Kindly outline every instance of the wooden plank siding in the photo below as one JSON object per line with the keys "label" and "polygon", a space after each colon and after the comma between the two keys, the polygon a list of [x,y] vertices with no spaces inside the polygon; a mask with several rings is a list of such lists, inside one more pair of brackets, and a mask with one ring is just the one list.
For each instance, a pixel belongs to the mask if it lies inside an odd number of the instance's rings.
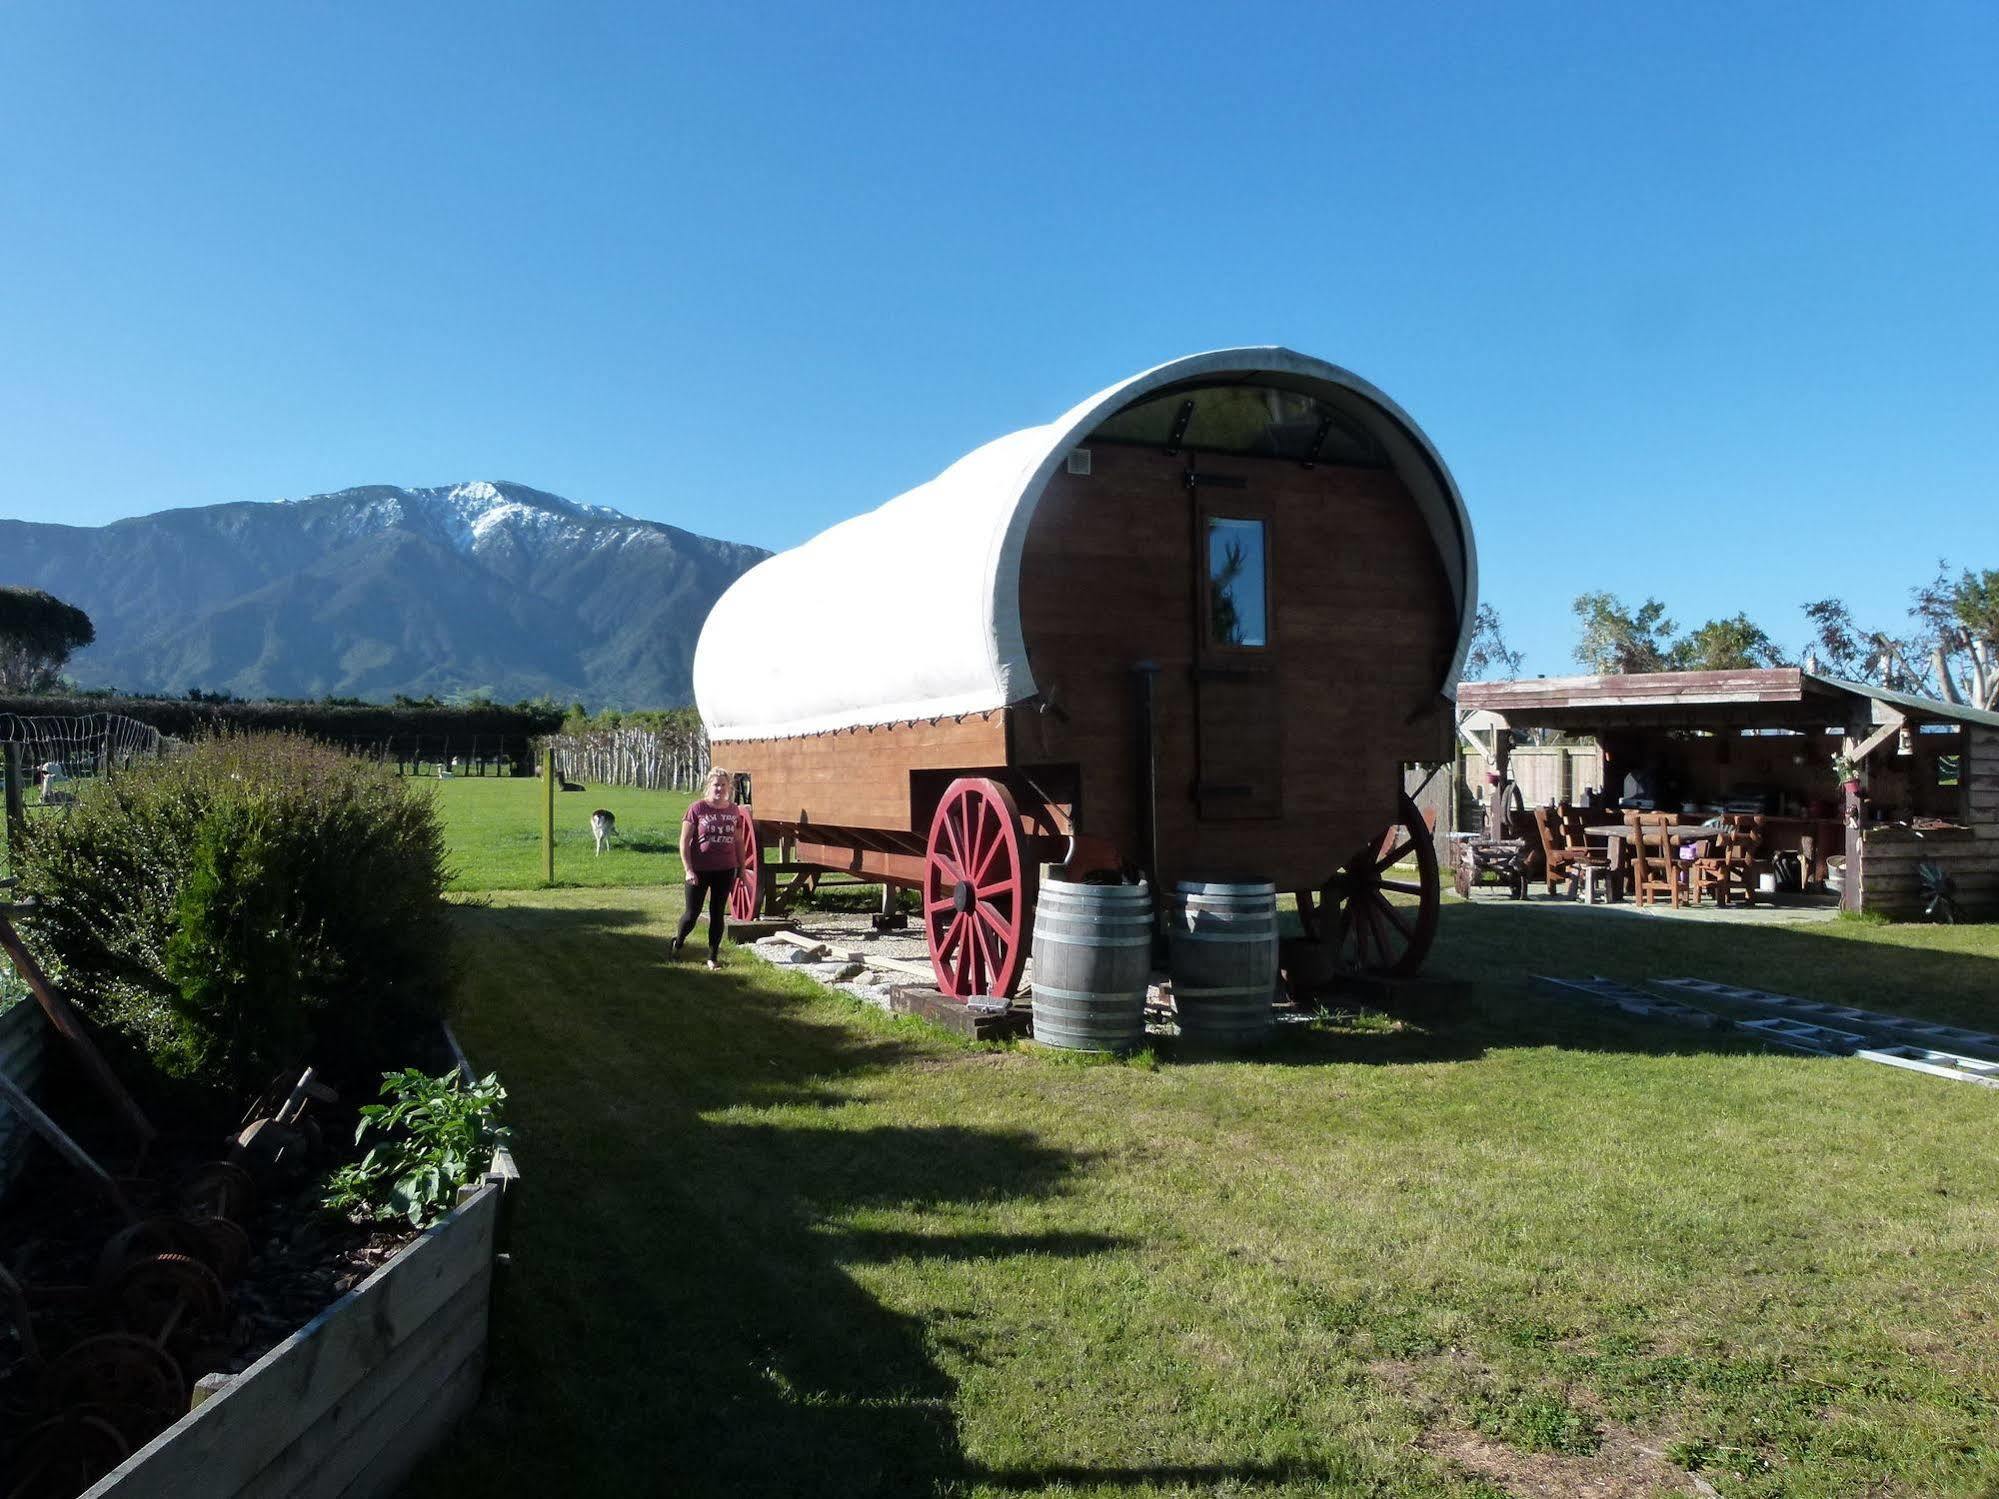
{"label": "wooden plank siding", "polygon": [[1901,827],[1868,828],[1857,842],[1858,909],[1898,918],[1914,918],[1923,915],[1923,888],[1917,865],[1927,861],[1937,864],[1951,874],[1961,915],[1973,920],[1999,919],[1999,731],[1979,726],[1966,727],[1959,771],[1965,828],[1917,832]]}
{"label": "wooden plank siding", "polygon": [[[23,998],[0,1014],[0,1071],[32,1098],[38,1094],[46,1050],[46,1022],[38,1006],[30,999]],[[28,1163],[35,1138],[33,1131],[4,1102],[0,1102],[0,1197],[4,1194]]]}
{"label": "wooden plank siding", "polygon": [[[1245,514],[1268,514],[1269,650],[1275,691],[1240,696],[1245,711],[1275,712],[1276,722],[1200,723],[1198,605],[1202,559],[1185,456],[1101,445],[1092,449],[1092,474],[1054,476],[1029,531],[1022,564],[1021,624],[1038,685],[1060,712],[1013,715],[1014,762],[1080,767],[1084,831],[1138,854],[1135,664],[1155,663],[1161,877],[1266,878],[1289,887],[1315,886],[1394,819],[1403,762],[1447,756],[1449,720],[1437,688],[1455,642],[1456,614],[1429,535],[1398,479],[1390,472],[1199,454],[1197,472],[1241,481],[1243,488],[1198,488],[1202,510],[1228,516],[1238,496]],[[1199,750],[1203,729],[1274,747],[1281,773],[1274,816],[1220,820],[1201,816]]]}
{"label": "wooden plank siding", "polygon": [[[752,775],[752,808],[759,819],[903,831],[927,827],[930,809],[913,806],[911,771],[1004,767],[1007,729],[1004,711],[985,713],[771,740],[718,741],[711,745],[711,764]],[[884,648],[874,643],[857,641],[856,650]]]}
{"label": "wooden plank siding", "polygon": [[367,1499],[394,1491],[414,1461],[476,1401],[482,1373],[502,1184],[491,1177],[450,1214],[367,1279],[90,1489],[85,1499]]}

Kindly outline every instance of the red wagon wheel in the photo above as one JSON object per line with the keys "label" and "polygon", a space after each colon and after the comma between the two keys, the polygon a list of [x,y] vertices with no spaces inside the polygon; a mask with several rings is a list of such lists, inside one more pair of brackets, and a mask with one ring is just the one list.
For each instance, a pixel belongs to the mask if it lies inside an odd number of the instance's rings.
{"label": "red wagon wheel", "polygon": [[749,849],[730,892],[729,909],[730,920],[740,923],[752,921],[760,914],[762,907],[762,865],[760,835],[753,820],[746,811],[744,815],[749,827]]}
{"label": "red wagon wheel", "polygon": [[[1356,854],[1323,888],[1323,909],[1315,909],[1309,891],[1297,894],[1299,914],[1307,934],[1336,944],[1342,965],[1352,970],[1404,978],[1418,972],[1434,940],[1441,901],[1435,845],[1429,830],[1414,802],[1406,794],[1400,797],[1400,821]],[[1395,875],[1390,871],[1413,853],[1418,868],[1414,881]],[[1390,901],[1390,893],[1415,896],[1419,903],[1413,908]],[[1332,929],[1323,929],[1329,916]]]}
{"label": "red wagon wheel", "polygon": [[1005,787],[988,778],[954,780],[933,817],[926,848],[923,907],[928,948],[940,991],[955,999],[983,996],[1013,997],[1027,950],[1035,877],[1024,852],[1017,804]]}

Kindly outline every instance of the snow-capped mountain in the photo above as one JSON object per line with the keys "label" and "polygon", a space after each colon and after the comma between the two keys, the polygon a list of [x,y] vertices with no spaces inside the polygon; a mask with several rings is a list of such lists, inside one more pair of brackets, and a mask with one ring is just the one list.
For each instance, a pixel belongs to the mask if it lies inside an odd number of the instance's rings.
{"label": "snow-capped mountain", "polygon": [[369,486],[273,503],[239,503],[157,513],[91,528],[0,520],[0,583],[40,587],[87,610],[97,627],[97,643],[73,659],[69,672],[82,684],[178,694],[195,687],[241,695],[386,697],[485,691],[505,701],[542,694],[599,706],[663,706],[690,701],[690,661],[701,624],[716,596],[766,553],[508,482],[479,482],[433,488]]}

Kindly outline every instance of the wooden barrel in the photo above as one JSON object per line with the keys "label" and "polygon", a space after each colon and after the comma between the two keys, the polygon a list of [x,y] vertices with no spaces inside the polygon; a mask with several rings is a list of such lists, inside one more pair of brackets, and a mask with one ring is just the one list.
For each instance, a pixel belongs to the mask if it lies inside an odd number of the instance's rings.
{"label": "wooden barrel", "polygon": [[1151,968],[1153,909],[1149,885],[1096,885],[1043,878],[1039,888],[1032,939],[1032,1031],[1035,1040],[1048,1046],[1087,1051],[1133,1050],[1144,1043],[1143,1006]]}
{"label": "wooden barrel", "polygon": [[1273,884],[1182,881],[1176,885],[1166,913],[1170,972],[1181,1035],[1190,1041],[1243,1049],[1267,1040],[1274,1026],[1272,1006],[1278,963],[1276,893]]}

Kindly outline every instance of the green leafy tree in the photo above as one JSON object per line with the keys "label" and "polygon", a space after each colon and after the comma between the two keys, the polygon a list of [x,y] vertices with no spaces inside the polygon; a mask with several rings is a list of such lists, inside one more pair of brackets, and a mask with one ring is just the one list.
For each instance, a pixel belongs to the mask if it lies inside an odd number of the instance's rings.
{"label": "green leafy tree", "polygon": [[16,587],[0,587],[0,692],[41,693],[59,684],[61,671],[73,653],[95,641],[94,626],[85,611],[39,590]]}
{"label": "green leafy tree", "polygon": [[1595,676],[1656,672],[1669,669],[1675,623],[1666,616],[1665,607],[1658,599],[1648,599],[1634,611],[1626,607],[1616,596],[1603,591],[1579,595],[1571,606],[1581,625],[1581,635],[1575,650],[1575,659]]}
{"label": "green leafy tree", "polygon": [[1767,668],[1785,664],[1784,653],[1768,635],[1743,613],[1729,618],[1709,621],[1672,643],[1667,655],[1672,670],[1713,671]]}

